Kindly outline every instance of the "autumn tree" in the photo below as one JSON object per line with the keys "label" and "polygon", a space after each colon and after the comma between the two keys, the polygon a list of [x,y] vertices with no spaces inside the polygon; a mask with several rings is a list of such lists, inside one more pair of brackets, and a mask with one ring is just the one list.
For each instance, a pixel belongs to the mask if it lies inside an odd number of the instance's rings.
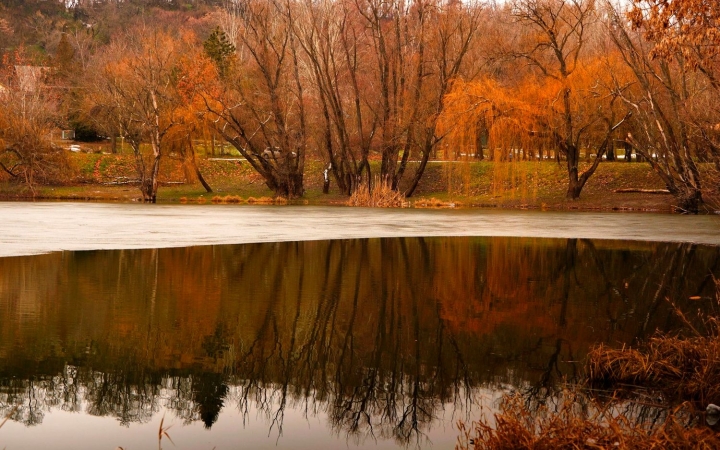
{"label": "autumn tree", "polygon": [[631,21],[633,29],[641,33],[649,45],[649,59],[657,65],[662,61],[689,81],[689,88],[683,90],[683,119],[695,151],[695,157],[700,161],[713,161],[715,168],[713,176],[704,183],[703,187],[714,186],[711,196],[717,196],[717,174],[720,170],[720,134],[717,126],[720,110],[717,106],[720,100],[720,34],[717,29],[720,22],[720,6],[715,2],[688,1],[684,2],[662,2],[654,0],[635,0],[627,14]]}
{"label": "autumn tree", "polygon": [[481,6],[472,2],[467,4],[424,1],[405,3],[400,1],[388,2],[367,0],[358,3],[358,12],[365,20],[373,52],[373,72],[376,97],[374,108],[379,128],[381,161],[380,179],[393,189],[398,190],[411,160],[416,158],[420,160],[403,193],[410,197],[417,187],[432,152],[441,138],[436,133],[437,121],[444,108],[444,97],[453,82],[463,71],[465,59],[477,34],[480,21]]}
{"label": "autumn tree", "polygon": [[242,30],[238,35],[239,44],[245,51],[240,56],[238,63],[242,68],[223,80],[223,88],[217,97],[206,96],[210,118],[216,129],[249,163],[264,179],[267,186],[279,196],[295,198],[304,194],[303,178],[307,143],[304,85],[301,78],[298,43],[293,31],[295,16],[294,4],[277,0],[256,0],[249,2],[240,19]]}
{"label": "autumn tree", "polygon": [[[444,97],[460,77],[471,79],[478,69],[473,65],[479,62],[469,60],[468,56],[478,37],[481,21],[486,19],[483,15],[484,10],[481,4],[470,2],[466,4],[455,2],[430,4],[427,26],[430,32],[428,38],[428,66],[422,70],[418,67],[417,78],[428,77],[429,81],[425,85],[425,103],[419,107],[419,113],[411,117],[411,123],[419,125],[419,152],[420,162],[412,177],[409,187],[405,192],[407,196],[411,196],[417,187],[433,151],[444,136],[437,134],[437,123],[445,108]],[[402,160],[396,176],[396,185],[405,171],[410,155],[409,151],[403,150]]]}
{"label": "autumn tree", "polygon": [[[597,20],[597,12],[594,0],[516,0],[511,5],[513,17],[524,26],[524,30],[511,54],[518,61],[525,61],[536,69],[538,77],[548,90],[543,107],[546,112],[546,129],[553,137],[554,143],[565,158],[568,176],[567,199],[577,199],[587,181],[595,171],[605,151],[606,144],[615,129],[621,125],[624,119],[615,122],[613,114],[600,116],[593,113],[585,115],[583,109],[585,98],[573,83],[574,73],[586,63],[584,59],[588,44],[588,34]],[[589,128],[601,118],[606,124],[606,132],[602,144],[598,145],[592,165],[581,174],[579,169],[580,155],[583,140]],[[620,93],[617,89],[604,92],[589,93],[593,96],[602,95],[613,103]],[[625,86],[616,86],[619,90]]]}
{"label": "autumn tree", "polygon": [[3,64],[4,68],[0,73],[0,161],[0,169],[13,180],[24,183],[29,188],[34,196],[36,184],[55,182],[61,182],[70,176],[70,166],[64,151],[51,143],[51,134],[61,119],[58,113],[57,96],[47,85],[48,68],[22,64],[26,61],[20,52],[13,56],[6,55]]}
{"label": "autumn tree", "polygon": [[436,132],[436,123],[444,106],[443,99],[453,81],[469,69],[464,63],[477,34],[482,8],[477,4],[446,4],[438,1],[386,2],[369,0],[355,3],[329,1],[304,3],[295,30],[312,73],[311,96],[317,132],[314,139],[319,145],[341,191],[350,195],[362,184],[371,189],[375,177],[368,161],[373,153],[379,153],[381,161],[377,179],[388,188],[410,196],[416,188],[432,152],[441,138]]}
{"label": "autumn tree", "polygon": [[638,153],[644,156],[672,194],[678,199],[678,207],[683,211],[697,212],[702,201],[702,179],[696,160],[698,153],[698,145],[709,141],[704,137],[712,134],[712,127],[700,125],[696,115],[698,103],[704,104],[707,83],[699,73],[684,63],[681,53],[673,53],[674,57],[653,58],[652,51],[655,45],[628,28],[623,16],[617,10],[611,9],[609,29],[618,49],[622,52],[624,63],[632,70],[636,83],[632,90],[623,95],[623,100],[633,111],[633,132],[627,137]]}
{"label": "autumn tree", "polygon": [[[175,89],[178,52],[176,39],[167,32],[140,27],[129,32],[114,42],[110,50],[97,62],[99,66],[97,77],[91,87],[93,104],[89,110],[101,126],[110,131],[118,131],[132,147],[143,201],[155,203],[159,184],[158,178],[161,160],[165,149],[167,133],[176,125],[176,111],[179,104]],[[150,153],[146,151],[145,144],[150,144]]]}
{"label": "autumn tree", "polygon": [[[497,59],[473,81],[455,83],[445,100],[447,106],[438,125],[440,133],[445,133],[445,147],[455,148],[455,152],[445,156],[455,159],[461,153],[481,152],[483,144],[488,146],[488,157],[498,162],[522,159],[543,159],[553,151],[559,162],[562,155],[566,160],[569,180],[567,198],[577,198],[586,182],[595,171],[612,142],[613,134],[627,119],[627,110],[618,96],[630,85],[628,70],[624,70],[621,60],[610,44],[598,38],[599,29],[586,18],[582,26],[590,28],[574,38],[565,21],[577,16],[563,10],[572,6],[558,3],[556,10],[546,3],[526,3],[523,9],[500,10],[509,12],[513,20],[506,24],[508,33],[516,36],[516,42],[503,41],[495,51]],[[593,155],[590,166],[580,174],[580,150]],[[530,15],[532,7],[535,15],[520,16],[521,10]]]}
{"label": "autumn tree", "polygon": [[[171,149],[177,152],[182,159],[187,181],[199,181],[207,192],[212,192],[212,189],[199,168],[194,142],[194,138],[203,135],[212,126],[208,123],[206,111],[205,94],[215,97],[219,96],[219,88],[218,71],[222,65],[227,75],[231,69],[232,54],[225,52],[216,53],[216,57],[221,55],[220,62],[207,55],[208,49],[204,44],[204,52],[199,51],[194,33],[186,32],[181,36],[185,49],[177,64],[175,88],[178,96],[178,107],[175,113],[175,120],[176,126],[169,131],[168,141]],[[226,45],[225,50],[231,50]]]}

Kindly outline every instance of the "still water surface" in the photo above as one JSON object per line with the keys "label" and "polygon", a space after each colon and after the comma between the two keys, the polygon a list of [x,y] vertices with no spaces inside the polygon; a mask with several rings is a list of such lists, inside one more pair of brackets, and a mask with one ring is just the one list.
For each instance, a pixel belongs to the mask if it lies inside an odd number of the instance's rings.
{"label": "still water surface", "polygon": [[[140,250],[57,252],[43,255],[0,258],[0,415],[20,406],[0,431],[0,446],[11,450],[31,448],[76,449],[148,449],[157,447],[157,431],[162,416],[178,449],[273,448],[454,448],[456,420],[477,418],[483,408],[494,408],[501,393],[516,388],[542,393],[580,372],[587,349],[596,342],[633,343],[659,329],[668,330],[680,327],[666,299],[670,298],[687,311],[714,307],[713,275],[720,278],[720,252],[717,247],[680,243],[654,243],[566,239],[457,237],[453,238],[398,238],[269,243]],[[164,440],[163,448],[176,448]]]}

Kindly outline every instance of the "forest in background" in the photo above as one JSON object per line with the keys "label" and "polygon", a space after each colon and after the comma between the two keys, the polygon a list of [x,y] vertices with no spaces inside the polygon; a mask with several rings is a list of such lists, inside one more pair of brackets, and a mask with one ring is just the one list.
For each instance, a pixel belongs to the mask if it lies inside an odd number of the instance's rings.
{"label": "forest in background", "polygon": [[110,139],[113,145],[119,138],[133,150],[136,179],[145,201],[155,202],[161,161],[171,155],[182,158],[188,174],[210,190],[196,161],[198,140],[217,139],[233,146],[275,195],[292,199],[304,195],[306,161],[321,161],[327,171],[326,184],[349,196],[378,189],[412,197],[430,160],[489,159],[498,164],[521,160],[555,160],[567,171],[566,198],[576,199],[603,159],[643,160],[660,177],[680,209],[693,212],[717,195],[720,135],[718,63],[720,7],[711,2],[665,2],[658,0],[636,0],[623,8],[601,0],[516,0],[502,3],[423,0],[346,0],[99,1],[5,1],[0,5],[0,139],[0,170],[6,179],[28,185],[68,183],[70,168],[67,152],[52,139],[63,130],[73,130],[77,139]]}

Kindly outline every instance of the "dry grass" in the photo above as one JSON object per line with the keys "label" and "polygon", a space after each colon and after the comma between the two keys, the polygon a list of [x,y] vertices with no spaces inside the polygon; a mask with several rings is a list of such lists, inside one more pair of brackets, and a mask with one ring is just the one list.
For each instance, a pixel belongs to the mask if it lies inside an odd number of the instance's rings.
{"label": "dry grass", "polygon": [[400,192],[393,190],[386,183],[382,183],[376,180],[371,191],[365,182],[357,188],[346,203],[349,206],[372,207],[409,207],[410,204]]}
{"label": "dry grass", "polygon": [[421,198],[416,200],[413,205],[416,208],[455,208],[460,204],[457,202],[445,202],[434,197],[430,198]]}
{"label": "dry grass", "polygon": [[693,413],[686,404],[666,414],[661,422],[646,422],[628,417],[609,404],[602,405],[575,390],[564,393],[561,403],[553,407],[542,405],[534,407],[522,395],[514,395],[505,398],[501,406],[501,411],[494,415],[494,424],[487,420],[472,423],[469,428],[460,422],[460,434],[455,450],[504,450],[531,449],[535,450],[576,449],[720,449],[720,437],[709,428],[693,426]]}
{"label": "dry grass", "polygon": [[271,197],[266,197],[264,196],[259,198],[251,197],[248,198],[247,201],[248,204],[267,205],[271,205],[276,204],[276,203],[275,199]]}
{"label": "dry grass", "polygon": [[244,200],[242,197],[234,195],[228,195],[224,197],[224,203],[231,204],[239,204],[244,202]]}
{"label": "dry grass", "polygon": [[720,325],[717,318],[712,318],[706,321],[709,334],[690,337],[682,337],[659,334],[650,339],[641,349],[627,348],[614,349],[600,344],[589,353],[587,368],[589,382],[603,386],[638,385],[659,390],[668,398],[694,401],[701,405],[709,403],[720,403],[720,336],[718,332]]}
{"label": "dry grass", "polygon": [[230,195],[222,196],[216,195],[210,200],[214,204],[236,204],[243,203],[244,199],[240,196]]}

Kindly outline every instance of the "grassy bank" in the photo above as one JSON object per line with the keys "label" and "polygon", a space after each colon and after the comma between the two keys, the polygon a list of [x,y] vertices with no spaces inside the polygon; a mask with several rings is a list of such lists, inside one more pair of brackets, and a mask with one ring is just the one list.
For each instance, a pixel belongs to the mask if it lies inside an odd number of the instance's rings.
{"label": "grassy bank", "polygon": [[[412,207],[416,201],[425,206],[453,204],[457,207],[526,208],[561,210],[604,210],[671,211],[674,199],[669,195],[640,193],[615,193],[620,189],[660,189],[664,186],[646,163],[603,162],[585,187],[580,199],[573,201],[565,200],[566,176],[565,167],[555,162],[539,161],[496,163],[484,161],[466,162],[430,162],[415,194],[409,203]],[[213,189],[213,193],[207,193],[198,182],[187,175],[180,159],[166,158],[162,166],[158,201],[163,203],[196,202],[211,202],[212,198],[250,198],[273,197],[273,192],[266,187],[261,177],[255,173],[247,162],[239,158],[199,158],[200,170]],[[74,153],[70,155],[73,171],[62,186],[36,186],[35,199],[115,201],[137,201],[140,197],[138,188],[132,181],[135,177],[133,156],[95,153]],[[322,205],[329,204],[345,204],[349,198],[338,193],[332,182],[330,194],[322,194],[323,164],[318,161],[308,161],[306,165],[305,195],[298,203]],[[33,192],[25,186],[2,177],[0,181],[0,198],[8,200],[33,199]],[[373,163],[373,170],[378,173],[379,163]]]}

